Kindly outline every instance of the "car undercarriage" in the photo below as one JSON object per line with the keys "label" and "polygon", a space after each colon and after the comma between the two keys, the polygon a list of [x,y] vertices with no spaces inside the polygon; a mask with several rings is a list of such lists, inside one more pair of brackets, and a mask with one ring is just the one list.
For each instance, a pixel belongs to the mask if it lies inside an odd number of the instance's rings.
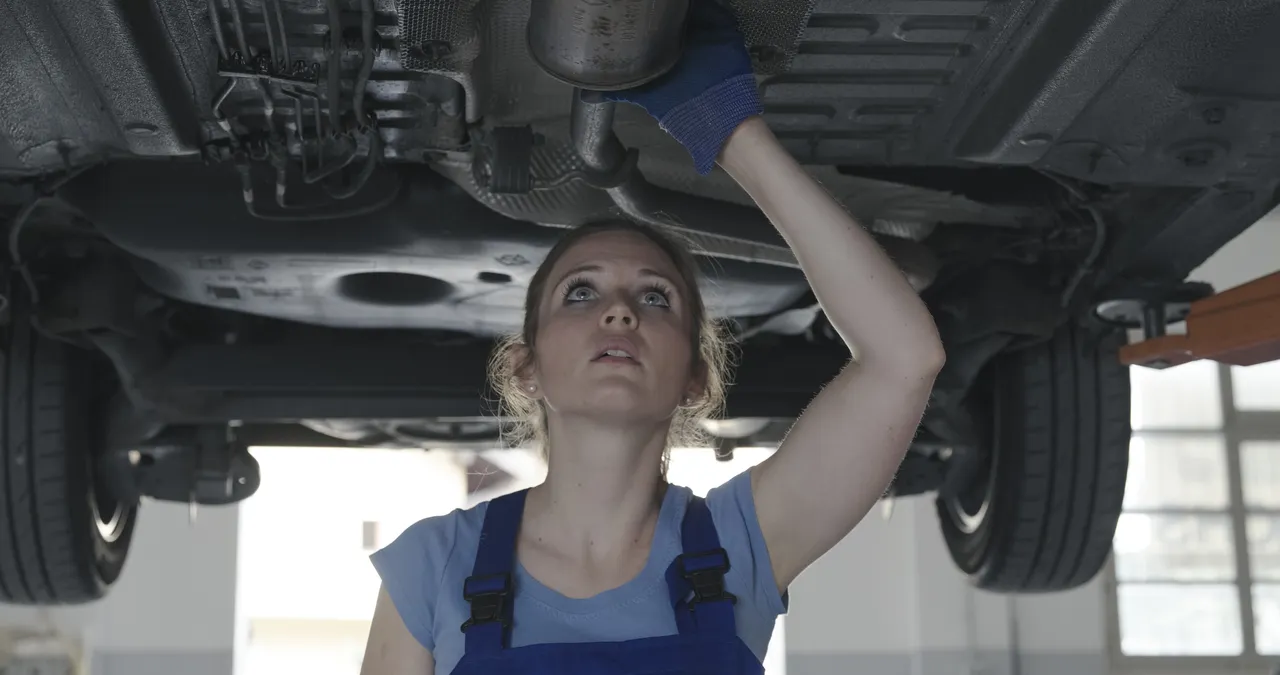
{"label": "car undercarriage", "polygon": [[[37,604],[98,598],[119,573],[140,497],[225,504],[250,496],[259,481],[248,446],[273,443],[438,448],[493,446],[502,428],[484,377],[494,338],[518,330],[527,281],[565,227],[625,217],[680,235],[698,252],[709,310],[729,325],[739,351],[725,419],[707,426],[723,456],[737,446],[773,443],[848,357],[780,236],[724,172],[699,177],[687,156],[642,110],[616,105],[548,70],[565,45],[535,36],[574,3],[546,0],[31,0],[0,5],[0,220],[9,226],[4,279],[6,458],[23,458],[43,409],[48,428],[84,427],[44,447],[67,505],[58,506],[34,468],[0,475],[0,539],[15,555],[0,554],[0,600]],[[1128,433],[1128,382],[1114,352],[1143,318],[1109,312],[1116,300],[1133,300],[1164,322],[1211,289],[1185,281],[1192,269],[1280,202],[1280,80],[1273,76],[1280,2],[1197,0],[735,0],[771,128],[785,146],[883,245],[932,310],[949,356],[912,449],[888,495],[935,493],[951,556],[980,586],[1015,591],[1066,589],[1092,578],[1105,560],[1123,492]],[[52,544],[37,533],[45,522],[70,522],[65,579],[34,574]],[[649,58],[664,47],[631,45]]]}

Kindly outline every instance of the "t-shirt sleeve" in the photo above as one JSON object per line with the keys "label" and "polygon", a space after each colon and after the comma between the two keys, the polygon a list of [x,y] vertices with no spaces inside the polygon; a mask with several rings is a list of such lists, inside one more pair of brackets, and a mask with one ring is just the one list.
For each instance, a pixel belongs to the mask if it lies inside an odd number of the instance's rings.
{"label": "t-shirt sleeve", "polygon": [[729,576],[738,576],[739,588],[750,588],[754,606],[770,618],[787,612],[787,598],[778,590],[770,558],[758,520],[752,490],[750,470],[739,474],[724,484],[709,491],[706,500],[723,547],[729,555],[731,567]]}
{"label": "t-shirt sleeve", "polygon": [[457,538],[458,511],[447,515],[424,519],[409,527],[391,543],[371,555],[370,559],[381,579],[383,585],[409,632],[429,651],[434,651],[435,645],[433,626],[436,606],[442,581]]}

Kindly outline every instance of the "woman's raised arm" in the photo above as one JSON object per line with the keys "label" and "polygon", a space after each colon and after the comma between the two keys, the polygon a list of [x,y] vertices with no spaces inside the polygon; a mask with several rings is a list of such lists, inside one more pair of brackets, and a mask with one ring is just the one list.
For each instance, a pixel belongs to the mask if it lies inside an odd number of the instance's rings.
{"label": "woman's raised arm", "polygon": [[795,253],[829,321],[853,351],[855,361],[822,390],[794,426],[776,454],[753,470],[753,496],[779,587],[784,589],[799,573],[846,535],[880,498],[907,451],[945,357],[932,317],[904,276],[873,239],[827,192],[800,167],[758,116],[742,123],[725,144],[719,163],[741,185],[774,224]]}

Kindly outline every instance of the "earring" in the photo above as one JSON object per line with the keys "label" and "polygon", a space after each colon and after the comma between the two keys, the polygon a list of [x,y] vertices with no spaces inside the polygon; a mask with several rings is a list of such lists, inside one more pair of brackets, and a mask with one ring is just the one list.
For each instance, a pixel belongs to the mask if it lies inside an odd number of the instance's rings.
{"label": "earring", "polygon": [[692,398],[688,396],[686,396],[683,400],[683,404],[685,407],[689,407],[692,403]]}
{"label": "earring", "polygon": [[527,386],[527,388],[528,392],[532,393],[536,391],[536,385],[532,384],[531,384]]}

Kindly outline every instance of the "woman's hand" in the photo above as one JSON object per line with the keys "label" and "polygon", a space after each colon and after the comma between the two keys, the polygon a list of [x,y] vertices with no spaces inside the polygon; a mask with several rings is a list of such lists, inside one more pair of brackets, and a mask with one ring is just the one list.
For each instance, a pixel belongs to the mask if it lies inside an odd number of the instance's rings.
{"label": "woman's hand", "polygon": [[635,89],[604,94],[605,99],[632,103],[642,107],[659,121],[660,126],[678,141],[690,152],[698,172],[704,175],[710,172],[727,139],[744,120],[761,113],[762,108],[749,56],[734,15],[716,0],[690,0],[683,57],[672,70],[654,82]]}
{"label": "woman's hand", "polygon": [[854,362],[825,387],[795,424],[776,454],[753,470],[753,489],[758,515],[780,589],[848,533],[882,495],[910,446],[945,355],[930,313],[900,271],[865,230],[793,159],[759,117],[743,123],[726,143],[720,163],[770,219],[794,251],[829,321],[854,353]]}

